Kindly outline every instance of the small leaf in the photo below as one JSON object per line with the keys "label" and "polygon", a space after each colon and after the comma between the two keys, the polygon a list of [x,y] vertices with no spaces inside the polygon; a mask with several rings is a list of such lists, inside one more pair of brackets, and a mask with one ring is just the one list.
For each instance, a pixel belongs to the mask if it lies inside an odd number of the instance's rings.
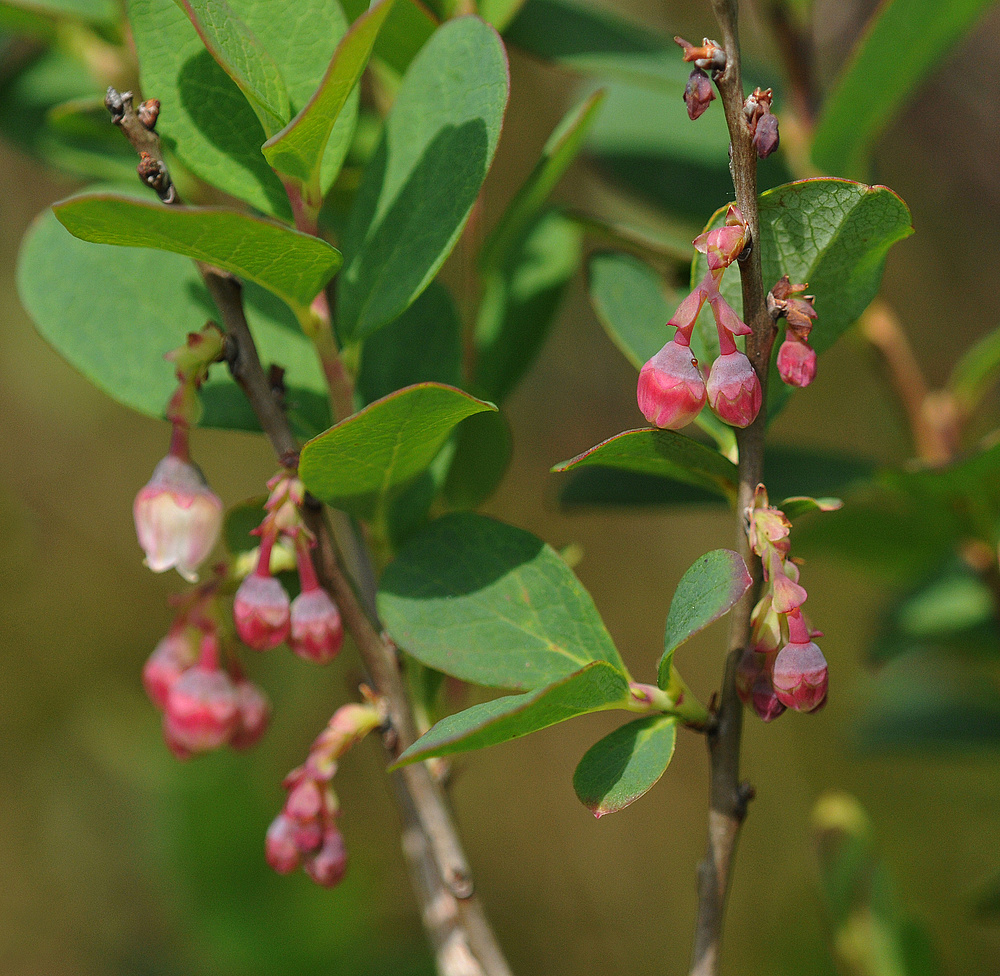
{"label": "small leaf", "polygon": [[[760,249],[765,289],[771,287],[786,273],[795,282],[807,282],[816,299],[817,317],[809,341],[818,354],[826,351],[861,314],[878,291],[888,248],[912,233],[910,213],[903,201],[889,188],[836,179],[807,179],[778,187],[760,195]],[[719,353],[716,326],[707,304],[698,320],[691,346],[700,360],[708,363]],[[794,389],[778,380],[776,370],[772,369],[775,380],[768,384],[768,413],[771,420],[787,401]],[[742,297],[738,270],[729,268],[724,275],[721,290],[728,303],[741,315]],[[698,283],[708,269],[703,255],[697,254],[692,266],[692,286]],[[724,207],[714,215],[708,226],[722,226]],[[775,358],[780,342],[775,342]]]}
{"label": "small leaf", "polygon": [[[868,175],[868,156],[877,138],[925,76],[941,63],[942,56],[965,34],[991,4],[990,0],[951,0],[943,4],[936,0],[888,0],[877,7],[835,86],[826,99],[814,135],[812,155],[817,165],[829,173],[863,178]],[[882,71],[887,57],[891,57],[894,68],[891,72]]]}
{"label": "small leaf", "polygon": [[428,382],[457,386],[461,380],[461,323],[450,293],[439,281],[433,281],[424,293],[399,318],[365,340],[356,385],[357,390],[366,404],[413,384]]}
{"label": "small leaf", "polygon": [[573,781],[575,792],[582,803],[598,818],[606,814],[619,812],[647,792],[659,779],[671,761],[675,747],[677,718],[670,716],[648,716],[626,724],[592,746],[582,758],[575,771]]}
{"label": "small leaf", "polygon": [[321,173],[325,150],[338,117],[366,67],[378,33],[396,0],[383,0],[364,13],[354,22],[338,46],[320,85],[309,101],[290,123],[266,142],[262,149],[264,156],[276,171],[298,181],[305,188],[304,197],[318,205],[336,174],[329,174],[325,185],[321,185]]}
{"label": "small leaf", "polygon": [[308,442],[301,452],[299,472],[306,487],[312,494],[331,505],[362,518],[370,518],[391,488],[405,483],[427,469],[455,426],[468,415],[496,408],[455,388],[439,384],[423,383],[406,388],[377,401]]}
{"label": "small leaf", "polygon": [[567,287],[578,267],[582,249],[582,235],[578,228],[556,211],[547,211],[528,231],[524,238],[507,252],[503,266],[491,269],[484,279],[484,293],[479,307],[475,331],[476,353],[474,388],[485,397],[500,401],[511,392],[537,357],[555,317]]}
{"label": "small leaf", "polygon": [[378,598],[378,613],[393,641],[424,664],[469,682],[525,690],[539,689],[566,678],[592,661],[605,661],[624,673],[624,665],[591,599],[563,559],[538,538],[522,530],[472,513],[455,513],[436,520],[405,547],[383,575]]}
{"label": "small leaf", "polygon": [[506,106],[509,84],[504,47],[493,29],[474,17],[459,17],[442,26],[420,52],[408,70],[385,126],[382,142],[365,171],[343,239],[345,266],[339,281],[338,330],[345,340],[361,339],[400,315],[429,283],[457,242],[493,159]]}
{"label": "small leaf", "polygon": [[843,501],[838,498],[814,498],[806,496],[794,496],[783,499],[777,506],[789,520],[794,520],[802,515],[812,511],[835,511],[843,508]]}
{"label": "small leaf", "polygon": [[667,617],[664,641],[665,649],[658,666],[658,683],[661,688],[666,688],[669,682],[673,654],[677,647],[729,611],[752,585],[752,579],[741,556],[732,550],[718,549],[710,552],[699,558],[684,574],[675,590]]}
{"label": "small leaf", "polygon": [[[177,384],[173,369],[163,355],[182,344],[187,333],[219,314],[193,262],[179,255],[146,249],[117,247],[87,243],[71,236],[49,211],[35,221],[23,241],[18,266],[18,294],[42,335],[76,370],[119,402],[152,417],[160,419]],[[301,331],[286,304],[254,284],[244,287],[245,312],[264,364],[276,363],[285,370],[285,401],[290,421],[298,436],[311,436],[330,424],[326,384],[311,342]],[[222,364],[214,366],[200,394],[205,410],[199,426],[258,431],[258,422],[243,393]],[[135,193],[144,192],[135,180]]]}
{"label": "small leaf", "polygon": [[290,117],[290,109],[288,93],[277,64],[250,29],[225,0],[179,0],[208,51],[246,97],[258,118],[265,133],[270,136],[286,125]]}
{"label": "small leaf", "polygon": [[339,268],[342,255],[326,242],[277,223],[231,211],[213,208],[166,207],[112,194],[91,194],[71,198],[52,207],[58,219],[75,237],[95,243],[163,249],[220,267],[271,290],[300,316],[305,314],[312,299]]}
{"label": "small leaf", "polygon": [[655,475],[703,488],[733,502],[736,496],[737,470],[734,464],[712,449],[672,430],[639,429],[618,434],[572,459],[553,466],[552,472],[564,472],[585,465],[598,465],[632,472]]}
{"label": "small leaf", "polygon": [[404,752],[393,768],[429,758],[480,749],[517,738],[584,714],[627,706],[629,701],[628,682],[624,674],[607,662],[597,661],[551,685],[536,691],[502,698],[476,705],[443,719]]}
{"label": "small leaf", "polygon": [[[374,54],[398,75],[403,74],[423,46],[431,37],[439,23],[434,14],[419,0],[397,0],[375,42]],[[353,22],[369,9],[367,0],[345,0],[343,6],[349,18]]]}
{"label": "small leaf", "polygon": [[963,354],[953,369],[947,385],[963,411],[968,414],[972,414],[984,396],[996,381],[1000,370],[1000,329],[996,329],[981,339]]}
{"label": "small leaf", "polygon": [[529,176],[519,189],[479,252],[479,267],[486,276],[492,271],[499,271],[509,264],[509,256],[514,249],[520,247],[531,226],[535,224],[545,202],[577,155],[604,101],[605,93],[598,89],[564,117],[546,141],[539,159]]}

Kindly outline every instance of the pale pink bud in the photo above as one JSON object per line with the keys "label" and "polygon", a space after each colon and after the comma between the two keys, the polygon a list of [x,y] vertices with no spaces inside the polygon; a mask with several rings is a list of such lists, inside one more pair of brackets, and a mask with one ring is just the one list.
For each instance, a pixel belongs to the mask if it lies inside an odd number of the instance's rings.
{"label": "pale pink bud", "polygon": [[183,673],[170,689],[165,710],[165,727],[169,739],[193,753],[208,751],[217,748],[227,742],[233,733],[238,719],[238,704],[235,686],[227,674],[216,668],[209,668],[200,663]]}
{"label": "pale pink bud", "polygon": [[280,874],[289,874],[301,864],[301,852],[295,840],[296,823],[284,813],[279,813],[267,830],[265,844],[266,859],[271,868]]}
{"label": "pale pink bud", "polygon": [[159,462],[149,482],[137,494],[134,504],[134,519],[139,542],[146,554],[145,565],[155,572],[162,572],[174,567],[189,582],[197,579],[196,569],[205,560],[217,541],[223,521],[223,503],[208,486],[200,470],[194,465],[171,454]]}
{"label": "pale pink bud", "polygon": [[660,428],[680,429],[692,421],[699,413],[706,401],[706,388],[705,383],[688,346],[671,340],[643,366],[638,379],[637,394],[638,406],[648,421]]}
{"label": "pale pink bud", "polygon": [[787,384],[798,387],[806,387],[814,380],[816,373],[816,352],[805,343],[787,337],[778,350],[777,366],[780,377]]}
{"label": "pale pink bud", "polygon": [[142,675],[143,684],[148,695],[155,706],[161,710],[165,708],[169,693],[174,684],[185,671],[194,665],[198,657],[198,646],[187,627],[173,628],[158,644],[144,665]]}
{"label": "pale pink bud", "polygon": [[826,701],[828,685],[828,665],[820,649],[813,641],[803,643],[788,643],[778,654],[774,664],[772,679],[776,695],[784,705],[801,712],[811,712],[822,706]]}
{"label": "pale pink bud", "polygon": [[234,620],[237,632],[243,643],[254,650],[263,651],[275,647],[287,639],[290,628],[290,603],[288,595],[280,582],[269,575],[262,575],[257,570],[246,577],[234,597]]}
{"label": "pale pink bud", "polygon": [[347,868],[347,853],[342,835],[335,827],[329,826],[324,833],[322,846],[312,856],[305,859],[304,869],[311,879],[318,884],[325,887],[334,887],[342,880]]}
{"label": "pale pink bud", "polygon": [[237,700],[237,723],[228,744],[233,748],[240,750],[249,748],[256,744],[266,731],[270,718],[270,704],[267,697],[261,689],[249,680],[242,678],[235,685]]}
{"label": "pale pink bud", "polygon": [[337,655],[343,643],[343,631],[340,614],[336,605],[324,589],[318,588],[310,591],[303,591],[292,601],[291,609],[289,645],[296,654],[306,660],[321,664],[327,663]]}
{"label": "pale pink bud", "polygon": [[762,391],[758,377],[746,356],[736,351],[719,355],[712,365],[706,388],[708,403],[720,419],[733,426],[741,428],[748,426],[756,418],[762,403]]}

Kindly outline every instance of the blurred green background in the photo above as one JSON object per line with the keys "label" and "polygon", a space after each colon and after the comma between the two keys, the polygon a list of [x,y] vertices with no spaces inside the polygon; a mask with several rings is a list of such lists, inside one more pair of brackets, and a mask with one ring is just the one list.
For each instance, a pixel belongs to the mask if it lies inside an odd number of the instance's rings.
{"label": "blurred green background", "polygon": [[[170,622],[165,598],[181,580],[144,571],[130,518],[132,499],[166,449],[167,426],[125,411],[74,373],[38,338],[15,297],[14,264],[19,240],[36,212],[75,188],[0,142],[0,436],[0,730],[0,972],[5,976],[148,974],[413,974],[432,972],[397,843],[397,821],[376,743],[367,743],[346,760],[337,781],[352,866],[336,891],[318,890],[301,874],[279,879],[263,863],[263,832],[283,800],[280,782],[359,676],[349,647],[334,666],[320,671],[283,651],[249,659],[251,674],[274,698],[274,728],[251,755],[219,754],[181,765],[167,753],[140,682],[141,665]],[[853,746],[852,721],[870,702],[873,677],[864,657],[892,591],[886,582],[817,556],[803,570],[831,671],[831,704],[814,718],[790,714],[768,728],[748,717],[744,768],[759,791],[741,841],[727,924],[725,974],[831,974],[808,814],[822,791],[835,787],[855,794],[873,818],[877,842],[909,909],[927,923],[946,973],[1000,972],[1000,929],[974,917],[974,897],[1000,870],[1000,773],[995,752],[864,755]],[[616,719],[598,714],[456,762],[453,795],[481,893],[517,974],[679,974],[687,971],[695,898],[695,866],[704,849],[707,777],[704,745],[694,734],[682,734],[675,760],[658,786],[634,807],[597,823],[575,798],[570,777],[579,757]],[[702,551],[732,543],[732,520],[716,509],[560,514],[551,465],[641,421],[634,400],[635,372],[604,337],[580,282],[575,283],[548,348],[508,405],[515,434],[515,460],[489,511],[561,546],[577,542],[585,556],[578,569],[637,679],[654,674],[668,600],[681,573]],[[933,384],[941,383],[968,342],[997,325],[1000,126],[1000,16],[994,10],[921,90],[879,144],[876,178],[898,192],[912,209],[916,235],[890,252],[883,293],[897,311]],[[902,419],[870,350],[852,334],[823,358],[816,383],[797,398],[773,428],[776,441],[852,451],[879,462],[900,462],[910,455]],[[575,80],[514,53],[511,109],[485,199],[485,220],[495,219],[574,95]],[[214,488],[229,502],[257,493],[275,465],[262,439],[199,431],[193,450]],[[819,3],[816,41],[821,77],[834,73],[873,4]],[[667,34],[710,35],[715,27],[701,4],[642,1],[630,11]],[[720,677],[723,629],[717,626],[682,649],[688,683],[706,700]],[[578,163],[556,195],[583,208],[618,206],[586,166]],[[748,51],[766,61],[752,6],[743,22]]]}

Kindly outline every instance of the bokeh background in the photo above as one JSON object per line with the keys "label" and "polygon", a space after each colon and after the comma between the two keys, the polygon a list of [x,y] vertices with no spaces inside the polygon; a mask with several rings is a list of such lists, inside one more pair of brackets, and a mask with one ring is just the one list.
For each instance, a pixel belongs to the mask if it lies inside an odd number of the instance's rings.
{"label": "bokeh background", "polygon": [[[19,240],[35,214],[77,185],[42,169],[19,150],[0,141],[0,597],[0,972],[5,976],[235,976],[239,974],[422,974],[432,972],[396,839],[397,821],[377,743],[367,743],[347,758],[337,779],[352,867],[339,889],[321,891],[300,874],[278,879],[263,862],[263,833],[282,802],[281,780],[358,678],[358,662],[349,647],[334,666],[320,671],[281,651],[249,660],[253,675],[275,701],[274,728],[251,755],[219,754],[181,765],[168,754],[140,682],[141,665],[170,622],[165,598],[181,581],[144,571],[130,518],[132,499],[166,449],[167,426],[126,411],[74,373],[38,338],[15,296],[14,269]],[[850,566],[815,556],[803,571],[831,670],[831,704],[816,717],[789,715],[769,727],[747,720],[744,768],[759,792],[743,834],[728,913],[725,974],[832,974],[809,813],[825,789],[847,790],[863,803],[906,908],[926,923],[946,973],[1000,972],[1000,930],[973,913],[975,896],[1000,870],[1000,769],[995,752],[861,753],[853,723],[874,692],[866,651],[893,590]],[[695,866],[704,849],[707,778],[703,741],[682,733],[675,760],[657,787],[627,811],[597,822],[576,800],[570,782],[575,762],[616,720],[599,714],[456,762],[453,796],[481,893],[516,972],[525,976],[686,973],[695,901]],[[584,557],[577,569],[635,675],[653,675],[669,597],[683,570],[706,549],[732,544],[732,521],[717,509],[560,512],[551,465],[641,421],[634,402],[635,373],[601,331],[579,280],[540,361],[508,403],[516,444],[512,467],[488,510],[559,545],[579,544]],[[879,144],[875,177],[895,189],[911,207],[916,234],[890,252],[882,293],[897,310],[931,382],[940,383],[970,340],[997,326],[1000,126],[1000,15],[994,10],[919,92]],[[817,380],[774,425],[774,439],[783,443],[830,447],[893,464],[910,456],[904,423],[872,353],[850,334],[823,359]],[[514,54],[510,113],[485,200],[486,221],[496,217],[575,94],[576,80]],[[213,487],[229,502],[257,493],[275,465],[262,438],[199,431],[193,448]],[[819,2],[816,39],[821,77],[831,78],[874,3]],[[707,4],[631,0],[627,11],[667,34],[713,34]],[[718,625],[682,649],[683,673],[705,699],[720,675],[724,630]],[[613,200],[585,162],[572,170],[557,195],[584,208]],[[744,18],[745,45],[761,61],[773,57],[751,7]]]}

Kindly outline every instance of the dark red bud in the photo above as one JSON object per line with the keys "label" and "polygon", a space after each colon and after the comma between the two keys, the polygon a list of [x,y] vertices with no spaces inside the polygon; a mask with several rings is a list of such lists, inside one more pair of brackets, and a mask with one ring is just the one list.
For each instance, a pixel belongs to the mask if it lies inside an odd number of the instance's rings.
{"label": "dark red bud", "polygon": [[691,73],[686,85],[683,96],[687,109],[689,117],[692,121],[700,117],[716,97],[710,80],[703,70],[696,67]]}
{"label": "dark red bud", "polygon": [[752,141],[759,158],[765,158],[775,151],[779,145],[778,121],[776,116],[768,112],[761,117],[758,121]]}

